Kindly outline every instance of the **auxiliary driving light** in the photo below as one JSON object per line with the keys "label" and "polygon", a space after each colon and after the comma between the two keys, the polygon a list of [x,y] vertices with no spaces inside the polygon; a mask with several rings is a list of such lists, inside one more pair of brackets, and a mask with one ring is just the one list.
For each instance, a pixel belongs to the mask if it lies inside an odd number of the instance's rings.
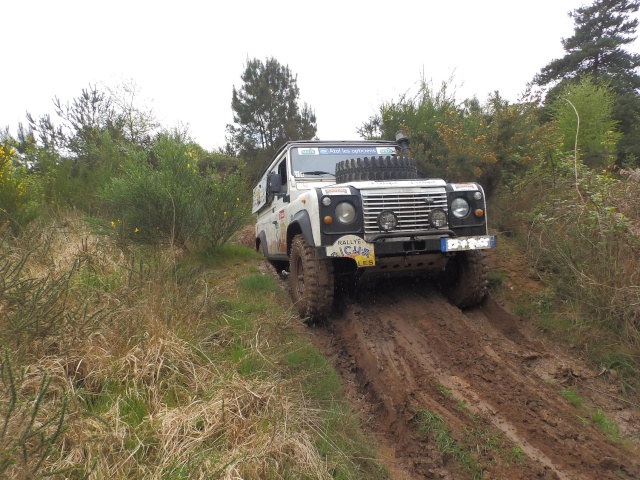
{"label": "auxiliary driving light", "polygon": [[396,215],[391,210],[385,210],[379,214],[377,222],[380,229],[386,232],[390,231],[396,228],[398,220]]}
{"label": "auxiliary driving light", "polygon": [[445,211],[439,208],[436,208],[431,211],[429,215],[429,222],[433,228],[444,228],[447,224],[447,215]]}

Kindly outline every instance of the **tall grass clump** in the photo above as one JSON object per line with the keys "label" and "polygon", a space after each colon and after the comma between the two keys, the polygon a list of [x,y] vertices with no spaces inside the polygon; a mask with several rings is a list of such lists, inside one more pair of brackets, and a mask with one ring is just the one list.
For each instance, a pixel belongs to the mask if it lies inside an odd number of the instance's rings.
{"label": "tall grass clump", "polygon": [[5,349],[0,364],[0,474],[5,478],[36,478],[53,474],[55,469],[43,468],[53,451],[58,448],[66,423],[67,406],[69,398],[67,394],[57,396],[50,390],[51,376],[47,373],[42,373],[39,384],[30,386],[30,379],[23,370],[17,372],[12,365],[9,350]]}
{"label": "tall grass clump", "polygon": [[199,171],[197,152],[176,136],[167,134],[159,137],[153,146],[149,155],[142,151],[133,152],[131,159],[122,166],[122,175],[114,179],[102,190],[101,194],[110,216],[105,225],[106,231],[124,241],[140,243],[151,243],[168,242],[177,246],[200,245],[207,247],[217,247],[223,244],[245,223],[249,215],[247,187],[239,173],[219,174],[212,170],[203,173]]}
{"label": "tall grass clump", "polygon": [[640,182],[632,175],[622,176],[604,172],[597,172],[573,163],[573,159],[557,159],[555,164],[542,167],[548,170],[535,172],[538,176],[521,191],[519,195],[537,199],[527,216],[527,249],[534,264],[543,279],[551,288],[565,311],[570,312],[576,330],[585,344],[598,345],[598,351],[604,354],[611,350],[625,352],[637,366],[640,362],[640,265]]}
{"label": "tall grass clump", "polygon": [[104,304],[93,296],[93,292],[82,291],[76,284],[92,269],[91,259],[82,253],[76,254],[66,262],[57,259],[57,265],[34,268],[40,261],[51,262],[52,237],[43,232],[36,234],[31,232],[29,240],[25,240],[24,236],[14,239],[6,235],[0,238],[0,336],[1,344],[20,352],[32,350],[35,345],[54,345],[57,350],[72,348],[75,340],[95,332],[117,306]]}
{"label": "tall grass clump", "polygon": [[[533,213],[529,239],[531,251],[536,255],[537,264],[543,271],[548,273],[557,293],[582,313],[587,314],[593,320],[598,319],[604,326],[619,334],[625,341],[640,346],[640,325],[638,321],[640,310],[640,301],[638,257],[640,250],[640,242],[638,236],[638,218],[628,217],[624,212],[634,213],[628,206],[634,197],[629,198],[629,185],[608,175],[585,171],[579,193],[564,182],[565,191],[541,205]],[[635,193],[636,200],[640,188]]]}

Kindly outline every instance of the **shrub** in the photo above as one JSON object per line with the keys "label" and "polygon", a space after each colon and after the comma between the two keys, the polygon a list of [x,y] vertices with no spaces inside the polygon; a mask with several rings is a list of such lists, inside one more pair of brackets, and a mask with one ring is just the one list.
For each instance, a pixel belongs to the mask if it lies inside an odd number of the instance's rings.
{"label": "shrub", "polygon": [[23,225],[35,217],[36,209],[33,200],[35,196],[33,190],[29,177],[25,168],[17,163],[18,158],[15,149],[6,141],[0,143],[0,231],[7,225],[14,227]]}
{"label": "shrub", "polygon": [[80,258],[75,259],[69,269],[58,272],[50,271],[42,276],[34,276],[28,272],[27,264],[32,256],[46,256],[50,246],[47,239],[30,249],[25,249],[11,246],[5,238],[0,238],[0,312],[2,316],[0,327],[0,343],[23,352],[29,351],[38,342],[48,339],[55,342],[58,349],[68,348],[76,338],[85,336],[94,331],[110,313],[114,309],[104,309],[90,308],[91,298],[74,295],[71,284],[72,278],[89,267],[88,262]]}
{"label": "shrub", "polygon": [[43,152],[39,164],[40,169],[37,175],[38,180],[41,184],[44,195],[44,200],[47,204],[62,207],[74,207],[88,214],[95,214],[99,212],[102,202],[98,195],[99,190],[111,180],[115,174],[111,167],[99,165],[91,168],[76,159],[61,158],[54,154],[48,154]]}
{"label": "shrub", "polygon": [[249,213],[245,184],[239,171],[224,177],[210,170],[203,174],[199,171],[197,155],[188,145],[175,136],[163,135],[156,141],[147,160],[143,152],[135,152],[123,166],[123,176],[114,179],[102,190],[101,195],[112,217],[106,222],[106,229],[121,240],[145,243],[155,243],[166,241],[179,246],[202,244],[213,247],[220,246],[245,223]]}
{"label": "shrub", "polygon": [[[589,324],[600,332],[608,332],[619,342],[640,346],[640,293],[638,289],[640,266],[637,259],[640,254],[638,203],[640,184],[631,180],[625,180],[606,173],[598,173],[579,165],[576,173],[571,159],[561,159],[554,167],[553,184],[538,183],[537,188],[546,191],[529,216],[528,249],[538,268],[557,294],[575,312],[575,322],[581,325]],[[533,192],[521,192],[527,196]]]}

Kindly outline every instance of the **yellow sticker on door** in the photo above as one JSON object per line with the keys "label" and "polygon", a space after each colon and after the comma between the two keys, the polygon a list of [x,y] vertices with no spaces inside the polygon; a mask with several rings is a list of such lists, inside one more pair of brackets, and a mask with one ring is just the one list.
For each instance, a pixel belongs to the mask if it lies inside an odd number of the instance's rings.
{"label": "yellow sticker on door", "polygon": [[353,258],[356,262],[358,267],[368,267],[375,266],[374,245],[365,241],[361,238],[354,235],[348,235],[340,238],[331,246],[326,248],[326,253],[328,257],[342,257]]}

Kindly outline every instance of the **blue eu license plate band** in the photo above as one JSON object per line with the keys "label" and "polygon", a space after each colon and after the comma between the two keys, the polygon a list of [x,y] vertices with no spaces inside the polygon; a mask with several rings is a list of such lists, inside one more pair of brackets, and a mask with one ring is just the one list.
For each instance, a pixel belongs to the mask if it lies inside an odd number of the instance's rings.
{"label": "blue eu license plate band", "polygon": [[441,250],[443,252],[462,251],[486,249],[490,249],[495,247],[495,235],[488,235],[486,236],[456,237],[448,238],[444,237],[440,238]]}

